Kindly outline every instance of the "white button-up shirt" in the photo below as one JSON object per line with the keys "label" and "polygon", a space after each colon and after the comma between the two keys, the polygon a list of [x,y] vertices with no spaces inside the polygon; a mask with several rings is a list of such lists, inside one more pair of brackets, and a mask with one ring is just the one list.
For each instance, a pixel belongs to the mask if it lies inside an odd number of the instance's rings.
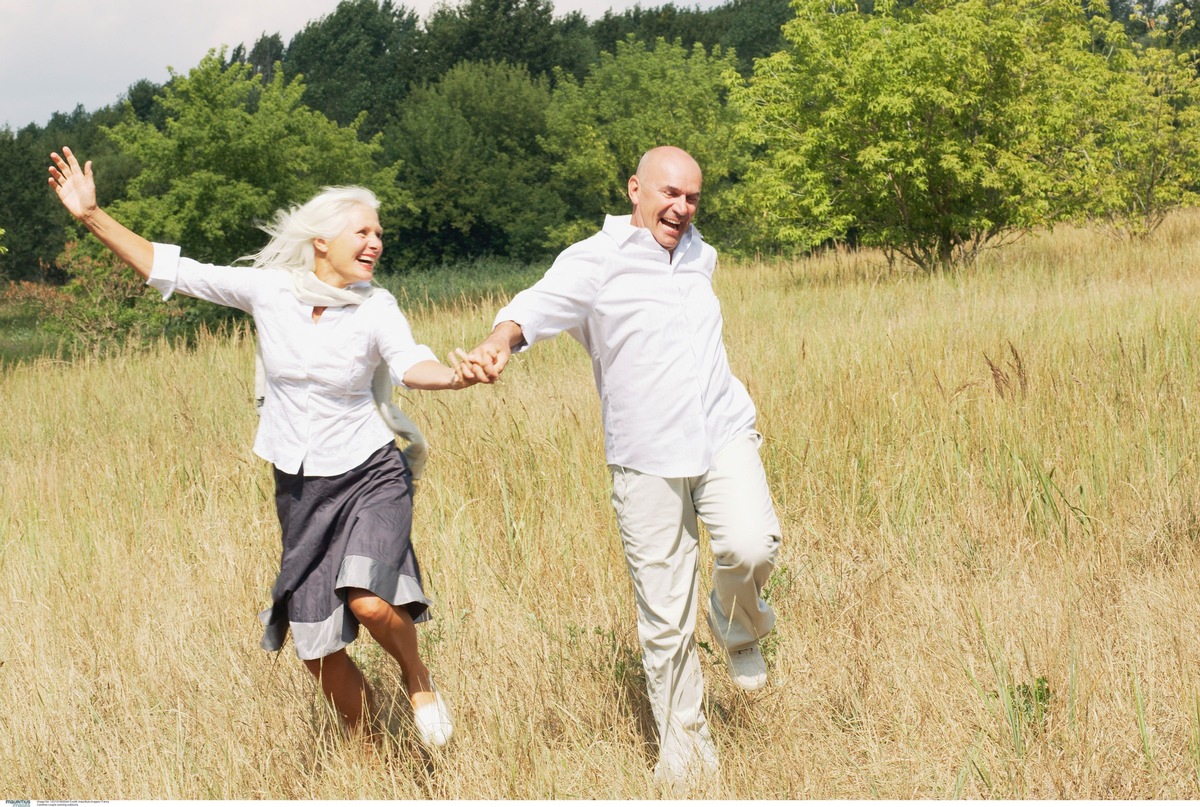
{"label": "white button-up shirt", "polygon": [[177,292],[248,312],[254,317],[267,385],[253,451],[283,472],[313,476],[333,476],[354,468],[395,437],[376,410],[371,390],[372,375],[381,360],[387,361],[394,384],[403,386],[403,376],[416,362],[437,359],[429,348],[415,342],[409,325],[392,294],[379,289],[361,305],[326,309],[316,324],[312,319],[312,306],[301,303],[292,292],[292,279],[289,271],[205,265],[180,256],[179,247],[154,244],[154,264],[148,282],[166,297]]}
{"label": "white button-up shirt", "polygon": [[717,252],[690,226],[672,255],[655,241],[649,229],[632,226],[630,216],[608,216],[601,232],[564,250],[541,280],[518,295],[496,315],[496,323],[511,320],[520,325],[528,346],[566,330],[584,346],[591,358],[601,403],[608,463],[668,478],[699,476],[709,470],[715,453],[734,437],[755,429],[755,408],[743,384],[732,375],[723,343],[721,307],[712,287]]}

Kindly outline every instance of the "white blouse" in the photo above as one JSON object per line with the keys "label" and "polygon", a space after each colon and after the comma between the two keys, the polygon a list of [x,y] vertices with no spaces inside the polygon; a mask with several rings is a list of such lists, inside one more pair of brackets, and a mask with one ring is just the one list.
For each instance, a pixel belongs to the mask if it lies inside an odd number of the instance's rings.
{"label": "white blouse", "polygon": [[513,321],[520,325],[528,346],[566,330],[584,346],[592,360],[595,381],[601,400],[608,463],[667,478],[698,476],[710,470],[713,456],[734,437],[755,429],[756,410],[743,384],[732,375],[722,338],[723,319],[712,285],[717,253],[691,226],[672,254],[656,242],[648,229],[632,225],[630,216],[608,216],[601,232],[564,250],[541,280],[518,295],[498,313],[495,322]]}
{"label": "white blouse", "polygon": [[330,477],[354,468],[395,437],[378,414],[371,392],[371,379],[380,361],[387,361],[394,384],[403,386],[403,376],[417,362],[437,359],[429,347],[417,344],[393,294],[380,289],[361,305],[327,309],[314,324],[311,306],[300,303],[292,293],[292,279],[289,271],[206,265],[181,256],[178,246],[154,244],[154,262],[148,284],[162,292],[164,299],[177,292],[248,312],[254,319],[267,382],[266,392],[253,451],[285,473]]}

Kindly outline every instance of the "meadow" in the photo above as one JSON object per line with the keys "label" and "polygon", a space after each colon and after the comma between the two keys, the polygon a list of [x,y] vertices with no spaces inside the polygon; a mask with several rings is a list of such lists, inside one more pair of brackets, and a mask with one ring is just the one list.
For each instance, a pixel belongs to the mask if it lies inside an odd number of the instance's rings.
{"label": "meadow", "polygon": [[[710,720],[723,764],[721,779],[695,795],[717,798],[1200,798],[1200,212],[1172,217],[1154,242],[1127,245],[1069,227],[1028,239],[960,271],[929,275],[890,271],[876,255],[833,253],[793,262],[724,262],[718,276],[731,363],[753,396],[785,543],[767,592],[780,621],[765,645],[772,685],[758,694],[736,691],[702,621],[698,631]],[[344,736],[292,651],[262,653],[258,618],[277,568],[279,547],[269,467],[251,454],[253,345],[244,332],[202,337],[197,344],[14,363],[0,371],[0,640],[0,794],[9,799],[449,799],[654,798],[653,748],[630,589],[611,511],[596,395],[583,351],[565,336],[515,359],[499,385],[452,393],[402,393],[403,405],[431,441],[431,460],[417,493],[414,538],[437,616],[421,630],[423,651],[457,719],[455,740],[444,752],[425,754],[414,739],[395,667],[365,634],[351,648],[386,703],[389,738],[375,747]],[[440,354],[476,343],[504,296],[408,297],[398,290],[419,338]]]}

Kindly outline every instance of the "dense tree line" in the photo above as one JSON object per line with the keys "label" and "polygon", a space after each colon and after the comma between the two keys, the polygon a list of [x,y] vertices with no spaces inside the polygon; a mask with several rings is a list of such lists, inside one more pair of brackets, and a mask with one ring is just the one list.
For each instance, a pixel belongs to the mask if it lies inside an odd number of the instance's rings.
{"label": "dense tree line", "polygon": [[109,108],[56,114],[47,125],[0,131],[0,225],[4,230],[0,278],[61,282],[78,274],[89,247],[63,249],[77,234],[44,185],[46,154],[66,143],[97,163],[103,205],[151,238],[180,242],[197,258],[230,262],[257,246],[253,222],[325,184],[362,183],[385,199],[386,270],[398,271],[485,255],[539,259],[597,227],[605,210],[623,209],[622,185],[646,147],[669,141],[691,150],[705,168],[705,197],[698,223],[708,237],[729,251],[793,252],[840,239],[882,247],[889,255],[927,267],[949,265],[1034,227],[1070,219],[1094,221],[1121,236],[1150,234],[1167,209],[1192,202],[1200,173],[1195,36],[1188,5],[1109,7],[1069,0],[735,0],[711,10],[639,7],[590,21],[578,14],[555,15],[549,0],[473,0],[438,7],[425,21],[391,0],[344,0],[332,14],[312,22],[288,41],[267,33],[251,45],[212,51],[199,65],[159,86],[141,81]]}
{"label": "dense tree line", "polygon": [[[240,142],[244,121],[263,121],[260,101],[288,88],[294,101],[371,144],[376,191],[381,177],[396,176],[396,196],[408,201],[395,209],[391,226],[400,246],[390,251],[392,269],[491,253],[529,259],[555,247],[546,232],[583,212],[567,210],[556,188],[573,188],[570,180],[555,179],[544,139],[551,92],[586,80],[592,67],[632,38],[653,48],[659,37],[704,61],[713,48],[738,55],[739,70],[781,46],[780,26],[789,16],[787,0],[737,0],[709,12],[666,6],[608,14],[593,23],[577,13],[555,17],[550,0],[472,0],[438,7],[422,24],[414,12],[389,0],[344,0],[332,13],[307,25],[286,44],[277,32],[228,50],[216,50],[189,74],[173,74],[165,87],[142,80],[109,108],[56,114],[47,125],[0,131],[0,216],[9,253],[0,256],[0,278],[63,280],[55,261],[73,230],[43,186],[47,153],[66,143],[98,163],[104,204],[121,201],[122,212],[183,203],[181,211],[136,220],[154,238],[200,238],[186,246],[214,259],[231,260],[247,251],[248,229],[231,223],[238,216],[260,216],[321,173],[314,168],[289,183],[262,174],[251,148],[220,148],[223,136]],[[164,152],[132,146],[152,139],[152,130],[177,141],[173,165],[154,165]],[[228,93],[198,96],[196,84],[213,81],[216,70],[227,74]],[[352,181],[362,163],[320,176],[320,182]],[[164,173],[193,189],[184,205],[180,190],[164,186]],[[210,155],[190,141],[199,136],[219,144]],[[205,174],[212,196],[201,194],[197,174]],[[188,127],[211,125],[213,130],[201,135]],[[628,155],[612,171],[629,171]],[[593,200],[585,208],[592,215],[601,207]],[[188,215],[207,220],[181,224]]]}

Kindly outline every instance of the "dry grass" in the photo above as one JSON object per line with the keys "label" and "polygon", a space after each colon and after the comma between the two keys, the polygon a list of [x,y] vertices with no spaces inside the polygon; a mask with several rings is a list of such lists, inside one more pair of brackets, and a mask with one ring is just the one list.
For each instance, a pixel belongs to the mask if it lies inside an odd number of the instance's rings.
{"label": "dry grass", "polygon": [[[966,272],[934,277],[890,275],[866,259],[840,255],[791,264],[724,265],[720,280],[731,361],[755,397],[785,542],[769,595],[780,616],[778,632],[766,643],[774,686],[754,697],[735,692],[701,628],[710,717],[723,759],[722,780],[701,796],[746,798],[971,797],[1086,798],[1200,797],[1200,478],[1197,406],[1200,402],[1200,216],[1177,217],[1154,244],[1129,246],[1066,230],[1022,244]],[[609,506],[597,404],[583,352],[563,338],[516,360],[500,387],[404,397],[435,449],[418,497],[415,537],[438,618],[421,632],[424,651],[457,716],[456,743],[431,759],[419,752],[400,706],[393,710],[394,741],[373,752],[343,738],[290,649],[275,657],[259,651],[257,618],[278,563],[269,469],[252,456],[251,349],[246,340],[208,338],[193,352],[165,347],[67,366],[49,361],[7,370],[0,393],[0,594],[9,611],[0,625],[0,789],[8,797],[50,799],[652,798],[650,743],[632,600]],[[410,312],[417,334],[441,353],[485,332],[497,301]],[[394,668],[365,635],[352,649],[383,694],[403,704]]]}

